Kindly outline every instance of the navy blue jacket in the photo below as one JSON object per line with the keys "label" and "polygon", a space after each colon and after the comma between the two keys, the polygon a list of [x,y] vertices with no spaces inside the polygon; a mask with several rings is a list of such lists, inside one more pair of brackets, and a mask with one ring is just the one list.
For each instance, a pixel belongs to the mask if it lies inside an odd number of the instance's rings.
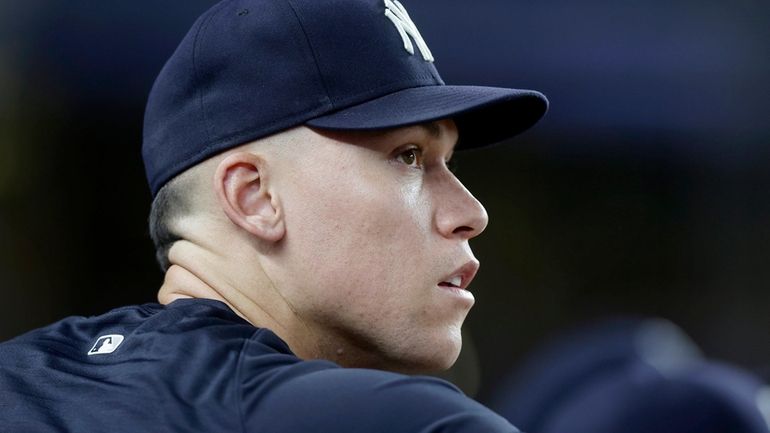
{"label": "navy blue jacket", "polygon": [[254,328],[217,300],[179,300],[167,306],[152,304],[120,308],[95,318],[71,317],[0,344],[0,432],[111,432],[333,432],[337,433],[482,432],[517,432],[507,421],[469,398],[448,382],[429,377],[415,377],[374,370],[342,368],[327,361],[304,361],[295,356],[281,339],[268,329]]}

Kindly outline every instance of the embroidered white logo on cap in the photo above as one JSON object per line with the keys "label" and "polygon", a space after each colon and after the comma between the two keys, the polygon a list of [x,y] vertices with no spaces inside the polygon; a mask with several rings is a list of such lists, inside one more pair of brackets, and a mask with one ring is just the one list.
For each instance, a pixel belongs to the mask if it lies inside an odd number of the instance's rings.
{"label": "embroidered white logo on cap", "polygon": [[411,54],[414,54],[414,48],[409,36],[413,38],[425,61],[430,62],[434,61],[432,54],[417,28],[409,16],[406,10],[398,0],[383,0],[386,8],[385,14],[393,23],[401,36],[404,44],[404,48]]}
{"label": "embroidered white logo on cap", "polygon": [[109,335],[105,335],[98,337],[93,347],[88,351],[87,355],[108,354],[114,352],[123,341],[125,336],[117,334],[111,334]]}

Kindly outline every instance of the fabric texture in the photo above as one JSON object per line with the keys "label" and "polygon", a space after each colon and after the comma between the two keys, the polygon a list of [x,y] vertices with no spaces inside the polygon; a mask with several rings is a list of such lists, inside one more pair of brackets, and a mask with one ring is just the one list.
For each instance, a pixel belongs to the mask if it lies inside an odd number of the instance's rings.
{"label": "fabric texture", "polygon": [[375,370],[342,368],[328,361],[303,361],[294,355],[284,341],[268,329],[254,328],[217,300],[186,299],[165,306],[157,304],[123,307],[93,318],[71,317],[0,344],[0,432],[76,432],[80,433],[99,432],[352,432],[518,432],[507,421],[464,395],[450,383],[432,377],[408,376]]}

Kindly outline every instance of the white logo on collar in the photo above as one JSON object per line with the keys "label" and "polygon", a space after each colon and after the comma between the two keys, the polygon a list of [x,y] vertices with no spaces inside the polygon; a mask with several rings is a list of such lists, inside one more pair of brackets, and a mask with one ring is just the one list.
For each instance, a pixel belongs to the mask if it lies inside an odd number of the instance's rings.
{"label": "white logo on collar", "polygon": [[411,54],[414,55],[414,48],[410,38],[413,38],[425,61],[430,62],[434,61],[432,54],[417,28],[409,16],[406,10],[398,0],[383,0],[386,8],[385,14],[393,23],[401,36],[404,44],[404,48]]}
{"label": "white logo on collar", "polygon": [[118,334],[112,334],[108,335],[105,335],[98,337],[93,347],[86,353],[90,356],[91,355],[108,354],[114,352],[123,341],[125,336]]}

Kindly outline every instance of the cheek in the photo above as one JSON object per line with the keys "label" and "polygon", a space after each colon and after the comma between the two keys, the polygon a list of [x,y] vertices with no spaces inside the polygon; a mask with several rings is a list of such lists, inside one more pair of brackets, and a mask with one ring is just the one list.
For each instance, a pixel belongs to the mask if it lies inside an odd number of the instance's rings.
{"label": "cheek", "polygon": [[425,239],[416,227],[418,223],[410,211],[385,194],[367,194],[359,196],[350,196],[323,217],[329,222],[316,233],[320,239],[326,239],[319,252],[326,257],[325,265],[332,269],[345,270],[352,285],[374,284],[411,277],[420,265],[419,260],[420,255],[418,250]]}
{"label": "cheek", "polygon": [[[430,224],[430,213],[422,200],[422,205],[417,189],[390,182],[384,176],[370,173],[347,173],[346,178],[326,177],[299,191],[291,204],[287,203],[287,246],[296,260],[296,267],[303,270],[304,286],[311,285],[324,296],[326,301],[347,296],[362,296],[368,299],[391,299],[408,285],[418,280],[428,265],[428,240]],[[352,178],[357,182],[346,181]]]}

